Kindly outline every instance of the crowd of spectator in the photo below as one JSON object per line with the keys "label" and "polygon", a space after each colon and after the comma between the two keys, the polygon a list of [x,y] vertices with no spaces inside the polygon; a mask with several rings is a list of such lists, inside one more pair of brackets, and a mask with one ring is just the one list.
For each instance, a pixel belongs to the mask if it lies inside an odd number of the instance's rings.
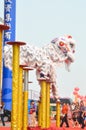
{"label": "crowd of spectator", "polygon": [[86,128],[86,106],[84,102],[84,101],[81,100],[80,102],[75,102],[77,103],[74,102],[71,104],[64,103],[61,108],[61,115],[62,119],[61,117],[61,122],[60,126],[62,127],[64,124],[65,122],[66,127],[70,127],[70,123],[68,122],[71,122],[73,128],[74,127],[79,127],[83,129],[84,129],[85,126]]}

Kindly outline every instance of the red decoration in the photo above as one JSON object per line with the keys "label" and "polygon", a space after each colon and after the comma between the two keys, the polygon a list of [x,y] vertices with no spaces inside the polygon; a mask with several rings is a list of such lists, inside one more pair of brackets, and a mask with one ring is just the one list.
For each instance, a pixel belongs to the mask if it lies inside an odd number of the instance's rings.
{"label": "red decoration", "polygon": [[86,99],[86,95],[84,98]]}
{"label": "red decoration", "polygon": [[80,96],[81,95],[77,94],[77,97],[80,98]]}
{"label": "red decoration", "polygon": [[80,98],[82,101],[83,97],[83,96],[81,96]]}
{"label": "red decoration", "polygon": [[75,91],[79,91],[79,88],[77,87],[74,88]]}
{"label": "red decoration", "polygon": [[75,90],[73,93],[73,95],[77,95],[78,94]]}

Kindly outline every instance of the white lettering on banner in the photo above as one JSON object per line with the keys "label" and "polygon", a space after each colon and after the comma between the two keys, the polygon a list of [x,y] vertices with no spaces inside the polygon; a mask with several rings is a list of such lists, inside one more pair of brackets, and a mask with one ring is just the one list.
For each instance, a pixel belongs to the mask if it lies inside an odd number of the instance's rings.
{"label": "white lettering on banner", "polygon": [[6,14],[6,18],[5,21],[7,22],[9,22],[13,19],[11,18],[9,13]]}
{"label": "white lettering on banner", "polygon": [[11,28],[11,23],[6,23],[6,25],[10,27],[9,31]]}
{"label": "white lettering on banner", "polygon": [[12,7],[11,4],[7,4],[5,7],[6,12],[10,12]]}
{"label": "white lettering on banner", "polygon": [[12,2],[12,0],[5,0],[5,2],[13,3]]}
{"label": "white lettering on banner", "polygon": [[[11,23],[10,23],[12,20],[10,12],[11,12],[12,6],[12,0],[5,0],[6,4],[5,5],[5,12],[6,10],[5,21],[6,25],[10,27],[9,31],[10,30],[11,30]],[[10,40],[11,38],[11,32],[10,31],[6,32],[5,33],[5,38],[6,40]]]}
{"label": "white lettering on banner", "polygon": [[11,34],[10,36],[11,32],[5,32],[5,38],[9,40],[11,39]]}

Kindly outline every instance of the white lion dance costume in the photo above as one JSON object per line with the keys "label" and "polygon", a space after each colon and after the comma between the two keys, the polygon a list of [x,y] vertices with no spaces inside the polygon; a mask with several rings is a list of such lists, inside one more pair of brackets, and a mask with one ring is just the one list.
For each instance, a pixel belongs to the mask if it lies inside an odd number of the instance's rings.
{"label": "white lion dance costume", "polygon": [[[65,64],[68,71],[69,71],[69,65],[73,62],[74,62],[75,43],[75,42],[72,37],[73,36],[67,35],[66,36],[62,36],[54,39],[54,40],[50,41],[52,42],[50,43],[45,46],[41,48],[39,48],[29,45],[21,46],[20,49],[20,64],[29,65],[27,66],[32,67],[36,69],[37,80],[39,78],[44,78],[52,82],[51,85],[52,92],[54,97],[57,98],[57,92],[56,75],[56,68],[60,62],[60,64],[64,63]],[[4,63],[7,68],[12,69],[12,47],[8,45],[7,44],[4,48]]]}

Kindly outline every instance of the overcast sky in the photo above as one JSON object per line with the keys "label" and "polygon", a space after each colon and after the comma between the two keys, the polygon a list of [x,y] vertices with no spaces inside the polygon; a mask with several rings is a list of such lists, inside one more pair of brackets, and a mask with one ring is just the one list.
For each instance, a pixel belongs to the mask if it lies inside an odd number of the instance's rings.
{"label": "overcast sky", "polygon": [[[35,46],[39,47],[43,46],[47,44],[53,39],[57,37],[65,34],[69,34],[73,36],[73,37],[76,41],[76,46],[75,61],[71,66],[71,71],[69,72],[66,71],[64,66],[59,68],[58,66],[57,71],[57,75],[58,91],[60,96],[63,97],[72,97],[73,93],[74,87],[78,87],[80,88],[79,93],[82,95],[86,95],[86,57],[85,59],[86,53],[86,4],[86,0],[16,0],[16,40],[23,41],[27,43],[28,44],[32,44]],[[34,90],[39,91],[39,87],[37,82],[36,79],[34,71],[30,73],[30,80],[33,81],[33,84],[30,84],[29,87]],[[4,5],[3,1],[5,0],[0,0],[0,17],[4,18],[3,10],[4,12]]]}

